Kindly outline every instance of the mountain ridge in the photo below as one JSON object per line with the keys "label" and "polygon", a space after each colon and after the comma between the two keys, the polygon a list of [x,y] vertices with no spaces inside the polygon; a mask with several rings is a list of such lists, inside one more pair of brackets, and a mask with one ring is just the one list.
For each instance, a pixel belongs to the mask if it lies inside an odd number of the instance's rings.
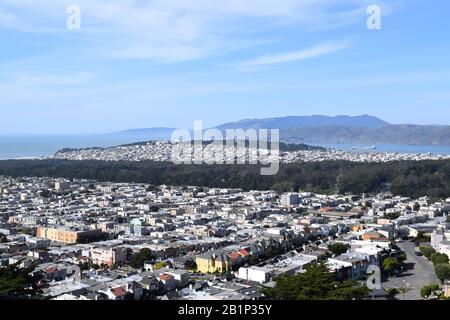
{"label": "mountain ridge", "polygon": [[[257,119],[247,119],[226,123],[213,127],[222,131],[226,129],[280,129],[280,139],[288,143],[337,144],[341,143],[352,144],[394,144],[417,145],[450,145],[450,126],[446,125],[391,124],[376,117],[368,115],[352,116],[341,115],[335,116],[311,115],[313,116],[292,116]],[[157,127],[153,128],[133,129],[116,132],[110,135],[134,135],[137,139],[158,140],[170,140],[171,135],[175,128]]]}
{"label": "mountain ridge", "polygon": [[219,129],[233,129],[240,128],[244,129],[253,128],[260,128],[273,129],[277,128],[282,129],[300,128],[307,127],[321,127],[335,125],[340,125],[350,127],[365,127],[372,128],[381,127],[389,124],[389,123],[373,116],[367,115],[354,116],[342,115],[334,116],[313,115],[309,116],[292,116],[256,119],[245,119],[234,122],[229,122],[215,127]]}

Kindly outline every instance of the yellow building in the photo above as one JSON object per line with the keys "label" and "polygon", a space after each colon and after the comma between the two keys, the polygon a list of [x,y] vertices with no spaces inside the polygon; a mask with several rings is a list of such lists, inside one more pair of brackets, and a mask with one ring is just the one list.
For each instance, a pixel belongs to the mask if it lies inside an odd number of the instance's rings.
{"label": "yellow building", "polygon": [[78,230],[74,230],[62,227],[53,227],[55,228],[47,227],[36,227],[36,236],[48,239],[54,241],[67,243],[71,244],[76,243],[80,240],[84,239],[88,239],[92,237],[97,237],[101,235],[102,231],[100,230],[84,230],[82,231]]}
{"label": "yellow building", "polygon": [[220,252],[214,251],[216,252],[209,252],[205,254],[196,257],[197,271],[203,273],[223,273],[231,271],[231,260],[226,253]]}

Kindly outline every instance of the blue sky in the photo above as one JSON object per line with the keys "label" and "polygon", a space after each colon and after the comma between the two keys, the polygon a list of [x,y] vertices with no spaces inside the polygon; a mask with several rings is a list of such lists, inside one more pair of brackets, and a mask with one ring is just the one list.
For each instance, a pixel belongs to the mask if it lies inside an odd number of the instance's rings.
{"label": "blue sky", "polygon": [[[450,35],[450,1],[396,0],[230,0],[224,1],[202,0],[141,1],[136,0],[0,0],[0,134],[29,133],[86,133],[109,132],[125,129],[161,126],[191,128],[194,120],[204,120],[205,127],[246,118],[320,114],[331,115],[346,114],[350,115],[371,114],[393,123],[450,124]],[[382,10],[382,30],[367,30],[367,6],[377,4]],[[73,4],[81,7],[81,30],[67,30],[67,6]]]}

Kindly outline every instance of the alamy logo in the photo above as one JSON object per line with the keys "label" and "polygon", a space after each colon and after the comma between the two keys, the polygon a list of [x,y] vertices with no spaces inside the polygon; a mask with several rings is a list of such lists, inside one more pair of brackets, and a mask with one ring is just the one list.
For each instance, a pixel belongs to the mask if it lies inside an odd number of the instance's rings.
{"label": "alamy logo", "polygon": [[81,8],[77,5],[70,5],[67,9],[66,11],[69,16],[68,16],[66,24],[68,30],[80,30],[81,28]]}
{"label": "alamy logo", "polygon": [[367,28],[370,30],[381,30],[381,7],[377,5],[370,5],[367,9],[366,11],[369,16],[367,20]]}
{"label": "alamy logo", "polygon": [[271,129],[269,138],[269,130],[265,129],[225,129],[225,137],[220,129],[211,129],[203,130],[203,125],[202,121],[195,121],[193,135],[188,129],[178,129],[173,132],[171,137],[171,141],[173,145],[172,152],[172,162],[177,164],[260,164],[270,166],[261,168],[261,175],[274,175],[278,173],[279,167],[279,129]]}

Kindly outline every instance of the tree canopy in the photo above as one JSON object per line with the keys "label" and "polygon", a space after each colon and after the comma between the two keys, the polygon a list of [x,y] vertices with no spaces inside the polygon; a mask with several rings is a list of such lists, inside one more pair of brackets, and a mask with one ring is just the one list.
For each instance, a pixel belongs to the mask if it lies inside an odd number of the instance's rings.
{"label": "tree canopy", "polygon": [[349,248],[349,245],[337,242],[329,245],[328,248],[332,253],[336,255],[340,255],[344,253],[346,253]]}
{"label": "tree canopy", "polygon": [[19,268],[17,264],[1,268],[0,268],[0,297],[34,297],[37,293],[37,289],[36,284],[38,280],[38,276],[32,276],[31,273],[35,267],[23,268]]}
{"label": "tree canopy", "polygon": [[388,185],[393,195],[401,195],[417,198],[425,195],[437,199],[450,197],[450,160],[426,161],[402,161],[382,163],[360,163],[345,161],[333,161],[281,164],[279,172],[273,176],[260,176],[260,165],[243,165],[239,166],[221,165],[176,165],[170,162],[163,162],[143,161],[139,162],[123,161],[110,161],[107,166],[104,161],[76,161],[49,159],[47,160],[8,160],[0,161],[0,175],[16,177],[26,176],[49,177],[59,177],[85,179],[94,179],[98,181],[145,183],[157,186],[162,184],[175,185],[194,185],[206,187],[239,188],[246,190],[261,190],[274,189],[281,192],[288,191],[297,191],[301,189],[319,193],[374,193],[386,190]]}
{"label": "tree canopy", "polygon": [[450,264],[439,264],[435,265],[435,271],[436,277],[442,281],[443,282],[450,279]]}
{"label": "tree canopy", "polygon": [[280,276],[275,279],[276,285],[274,288],[268,288],[264,290],[264,294],[269,297],[280,300],[342,300],[363,299],[368,293],[367,287],[358,286],[357,282],[353,281],[336,281],[333,274],[329,272],[327,266],[323,263],[319,264],[314,264],[308,267],[305,273],[301,273],[289,276]]}
{"label": "tree canopy", "polygon": [[445,254],[438,253],[434,253],[431,257],[431,262],[432,260],[433,265],[443,264],[447,264],[449,263],[449,259],[447,255]]}
{"label": "tree canopy", "polygon": [[430,260],[433,254],[437,253],[436,252],[432,247],[428,246],[420,246],[419,249],[422,254],[428,259]]}
{"label": "tree canopy", "polygon": [[145,262],[146,261],[151,260],[154,256],[151,251],[151,250],[147,248],[144,248],[140,250],[140,252],[133,255],[132,256],[129,263],[133,268],[142,268]]}

